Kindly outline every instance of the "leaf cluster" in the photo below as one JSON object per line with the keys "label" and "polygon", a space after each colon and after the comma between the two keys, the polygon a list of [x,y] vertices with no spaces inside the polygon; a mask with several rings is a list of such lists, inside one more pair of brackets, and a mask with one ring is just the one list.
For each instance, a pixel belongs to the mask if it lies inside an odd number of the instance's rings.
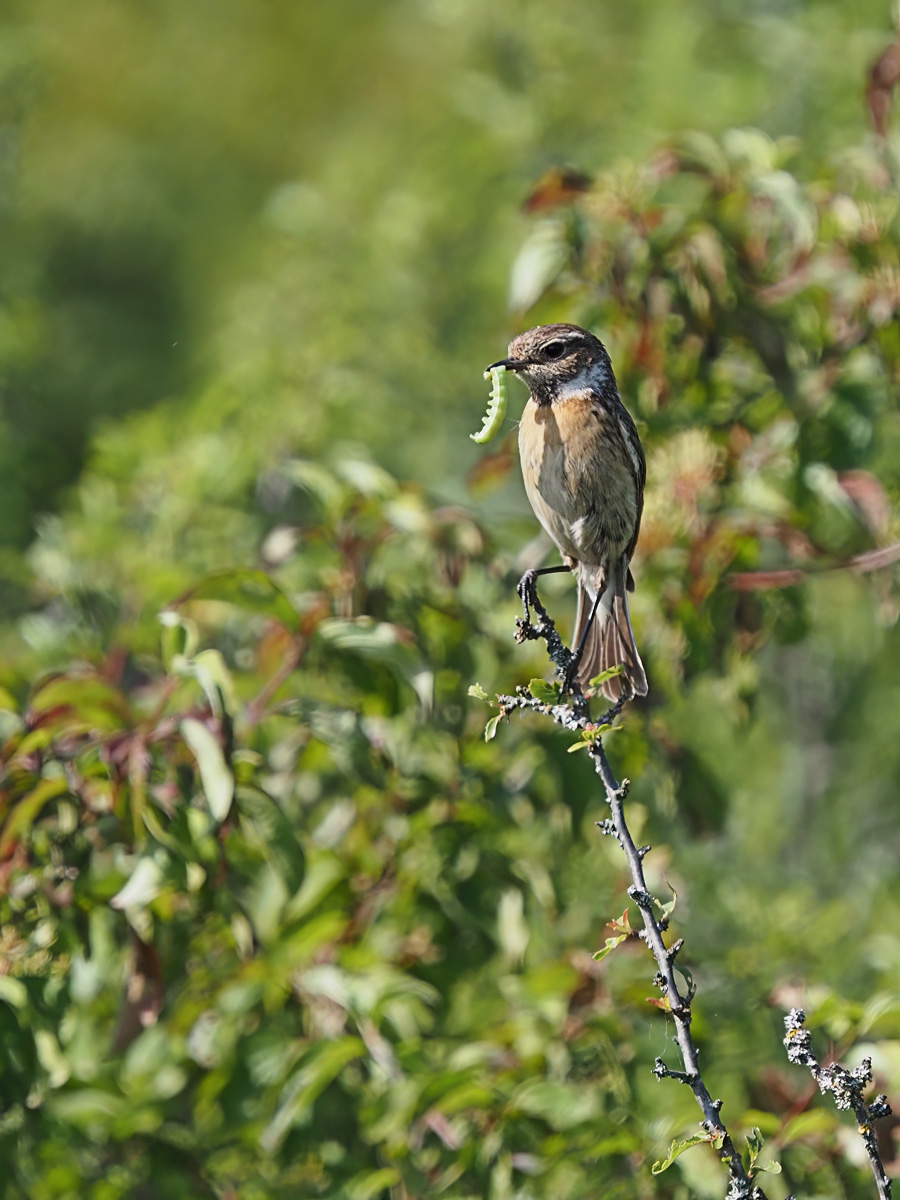
{"label": "leaf cluster", "polygon": [[[421,253],[434,213],[413,184],[389,191],[372,229],[355,223],[356,175],[333,210],[306,183],[279,184],[269,198],[262,279],[237,297],[215,380],[190,395],[106,426],[66,511],[43,522],[29,559],[38,591],[3,664],[0,842],[0,1145],[9,1196],[274,1196],[620,1197],[718,1195],[722,1177],[709,1147],[678,1156],[697,1133],[691,1098],[653,1081],[652,1065],[672,1035],[665,1010],[646,1003],[648,962],[625,913],[607,939],[603,925],[622,907],[622,865],[594,827],[602,813],[587,757],[529,719],[502,724],[485,743],[483,698],[520,684],[553,701],[538,652],[513,646],[515,557],[531,528],[499,489],[514,461],[503,444],[464,502],[400,480],[381,462],[429,444],[423,430],[456,404],[463,372],[479,397],[478,369],[455,361],[455,299],[437,286],[458,242],[448,227]],[[843,1155],[840,1128],[780,1059],[778,1009],[805,991],[805,1007],[836,1042],[872,1041],[880,1087],[900,1088],[900,1013],[890,921],[896,912],[896,681],[900,660],[894,577],[858,569],[860,559],[897,541],[899,229],[891,150],[867,145],[811,166],[792,143],[744,130],[676,139],[646,164],[605,172],[572,202],[539,211],[513,274],[521,321],[577,320],[603,335],[650,454],[648,494],[634,613],[654,690],[612,744],[634,786],[629,802],[635,826],[652,825],[656,882],[675,888],[700,991],[694,1030],[754,1166],[782,1165],[784,1189],[866,1194]],[[486,68],[455,103],[492,132],[473,157],[482,167],[540,108],[511,76],[495,87]],[[429,6],[457,44],[485,33],[464,6]],[[539,60],[543,29],[527,26],[519,44]],[[479,214],[485,175],[475,172],[465,214]],[[418,478],[440,480],[436,455],[424,456]],[[345,143],[357,151],[370,135],[364,124]],[[547,585],[554,611],[571,597]]]}

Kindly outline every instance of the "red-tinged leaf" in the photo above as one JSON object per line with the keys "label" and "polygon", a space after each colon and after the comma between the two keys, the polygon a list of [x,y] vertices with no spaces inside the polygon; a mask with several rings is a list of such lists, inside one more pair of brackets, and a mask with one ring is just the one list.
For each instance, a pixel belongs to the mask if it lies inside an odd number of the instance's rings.
{"label": "red-tinged leaf", "polygon": [[445,1114],[435,1109],[430,1109],[422,1117],[423,1124],[433,1131],[448,1149],[457,1150],[461,1148],[462,1143],[459,1137],[454,1131]]}
{"label": "red-tinged leaf", "polygon": [[876,539],[883,539],[888,534],[892,510],[891,502],[886,490],[879,480],[870,472],[860,469],[840,473],[837,478],[838,485],[854,506],[862,520]]}
{"label": "red-tinged leaf", "polygon": [[528,214],[548,211],[573,202],[592,188],[592,177],[586,173],[573,167],[555,166],[546,171],[537,182],[523,204],[523,211]]}
{"label": "red-tinged leaf", "polygon": [[33,729],[42,724],[49,724],[60,730],[71,728],[79,733],[86,729],[117,730],[126,726],[130,720],[128,701],[118,689],[94,674],[73,674],[53,677],[40,685],[31,696],[28,719],[29,724]]}
{"label": "red-tinged leaf", "polygon": [[649,997],[645,1000],[650,1004],[664,1012],[669,1013],[672,1011],[669,999],[666,995],[665,997]]}
{"label": "red-tinged leaf", "polygon": [[894,88],[900,79],[900,43],[893,43],[874,62],[869,73],[867,96],[872,122],[877,134],[883,137],[887,134]]}
{"label": "red-tinged leaf", "polygon": [[616,934],[620,934],[629,935],[635,932],[630,923],[627,906],[621,918],[615,919],[608,922],[606,927],[611,929]]}

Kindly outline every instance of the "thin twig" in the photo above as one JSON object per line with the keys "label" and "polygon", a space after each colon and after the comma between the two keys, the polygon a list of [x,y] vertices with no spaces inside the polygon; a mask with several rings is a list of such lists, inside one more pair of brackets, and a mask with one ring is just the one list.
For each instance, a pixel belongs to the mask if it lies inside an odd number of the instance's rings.
{"label": "thin twig", "polygon": [[658,1057],[653,1072],[660,1078],[674,1078],[690,1087],[703,1114],[702,1127],[722,1145],[718,1151],[729,1172],[728,1200],[765,1200],[763,1191],[751,1182],[740,1155],[720,1115],[723,1101],[713,1099],[702,1077],[690,1029],[692,1016],[691,1005],[696,989],[693,983],[681,993],[674,972],[674,960],[683,943],[681,939],[668,949],[662,936],[668,921],[655,915],[661,905],[649,892],[643,870],[643,852],[635,844],[627,824],[623,803],[628,790],[628,781],[617,784],[599,737],[589,747],[596,769],[604,785],[615,835],[628,861],[633,881],[627,892],[639,907],[644,925],[642,937],[654,955],[659,973],[660,986],[675,1024],[676,1040],[681,1053],[684,1071],[669,1069]]}
{"label": "thin twig", "polygon": [[261,721],[266,714],[266,707],[290,676],[299,663],[305,650],[305,639],[298,636],[293,639],[290,647],[281,665],[264,685],[255,698],[248,703],[243,714],[243,722],[246,727],[252,729]]}
{"label": "thin twig", "polygon": [[803,1009],[793,1008],[785,1018],[786,1033],[784,1041],[790,1063],[807,1066],[822,1093],[832,1092],[838,1110],[853,1109],[875,1180],[880,1200],[891,1200],[892,1183],[886,1172],[873,1129],[874,1120],[891,1114],[892,1110],[884,1095],[879,1095],[867,1106],[862,1093],[872,1080],[872,1063],[870,1058],[864,1058],[860,1066],[850,1071],[836,1063],[823,1067],[812,1053],[810,1032],[804,1026],[806,1015]]}
{"label": "thin twig", "polygon": [[[675,1024],[677,1043],[681,1053],[683,1070],[671,1069],[658,1057],[653,1070],[658,1079],[672,1078],[691,1088],[703,1115],[702,1128],[709,1134],[730,1174],[726,1200],[766,1200],[765,1193],[753,1182],[721,1117],[722,1101],[713,1099],[702,1077],[691,1033],[691,1004],[696,990],[692,983],[682,993],[675,978],[674,961],[684,942],[680,939],[667,949],[663,936],[668,920],[659,901],[649,892],[641,864],[650,847],[637,847],[626,822],[624,803],[628,790],[628,780],[619,785],[610,768],[599,731],[587,746],[604,786],[612,818],[598,823],[603,832],[615,836],[627,858],[633,882],[627,893],[640,909],[644,928],[640,935],[654,955],[658,969],[657,980]],[[622,699],[597,722],[591,722],[588,701],[575,686],[572,693],[572,704],[548,704],[533,697],[527,689],[519,687],[515,696],[498,696],[499,707],[506,716],[518,709],[529,709],[548,716],[566,730],[584,732],[607,728],[622,709]],[[558,674],[566,681],[573,654],[563,643],[550,616],[537,597],[532,581],[526,577],[520,586],[526,616],[517,620],[516,641],[543,638]],[[529,607],[534,609],[540,620],[532,622]]]}
{"label": "thin twig", "polygon": [[826,566],[816,565],[805,568],[790,568],[737,573],[729,577],[730,586],[735,590],[742,591],[768,590],[798,586],[808,577],[841,570],[849,570],[858,574],[878,570],[900,561],[900,543],[894,543],[889,546],[859,554],[844,562],[832,563]]}

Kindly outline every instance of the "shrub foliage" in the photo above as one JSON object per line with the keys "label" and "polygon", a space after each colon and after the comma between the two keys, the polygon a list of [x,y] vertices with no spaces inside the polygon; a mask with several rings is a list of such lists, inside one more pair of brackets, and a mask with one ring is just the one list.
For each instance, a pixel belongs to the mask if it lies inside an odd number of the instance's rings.
{"label": "shrub foliage", "polygon": [[[514,461],[509,442],[479,464],[467,500],[451,507],[394,478],[353,445],[310,454],[301,423],[243,446],[258,415],[218,392],[166,431],[144,415],[109,432],[67,515],[45,525],[32,556],[45,604],[25,625],[33,656],[3,694],[0,1030],[0,1144],[8,1196],[173,1197],[603,1197],[718,1195],[722,1184],[714,1154],[698,1146],[656,1176],[650,1166],[697,1126],[690,1096],[649,1070],[671,1036],[665,1013],[650,1004],[650,959],[635,937],[595,960],[624,904],[624,865],[594,827],[604,808],[589,765],[559,735],[523,718],[482,737],[490,710],[467,690],[506,691],[545,669],[535,650],[512,645],[516,556],[529,524],[499,516]],[[812,1021],[838,1042],[874,1041],[881,1089],[900,1087],[900,994],[889,917],[896,904],[896,796],[900,759],[893,721],[900,650],[891,560],[900,469],[899,363],[900,217],[889,150],[861,147],[815,169],[795,166],[796,145],[738,130],[673,142],[646,164],[605,173],[572,200],[539,209],[512,274],[523,321],[576,320],[604,336],[648,449],[650,478],[634,608],[651,679],[651,699],[608,738],[609,754],[632,780],[631,821],[652,831],[654,884],[678,893],[673,917],[699,985],[694,1031],[732,1129],[769,1138],[762,1157],[784,1168],[772,1190],[866,1195],[864,1177],[844,1158],[842,1125],[780,1056],[781,1011],[802,991]],[[546,588],[554,608],[572,603],[562,580]],[[28,669],[53,660],[56,668],[28,684]]]}

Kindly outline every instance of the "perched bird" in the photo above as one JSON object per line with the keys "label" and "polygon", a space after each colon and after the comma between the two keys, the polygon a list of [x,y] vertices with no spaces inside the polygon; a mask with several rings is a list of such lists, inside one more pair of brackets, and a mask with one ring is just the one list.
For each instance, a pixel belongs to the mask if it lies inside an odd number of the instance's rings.
{"label": "perched bird", "polygon": [[612,702],[648,694],[647,678],[634,641],[626,593],[635,587],[629,566],[639,534],[646,474],[645,457],[635,424],[620,399],[609,355],[600,340],[587,330],[566,323],[536,327],[516,337],[509,345],[509,357],[496,364],[516,373],[528,386],[531,393],[519,427],[519,451],[526,492],[537,517],[561,553],[566,567],[578,574],[578,605],[574,646],[581,649],[574,676],[583,688],[589,680],[612,666],[622,665],[622,673],[603,684],[603,692]]}

